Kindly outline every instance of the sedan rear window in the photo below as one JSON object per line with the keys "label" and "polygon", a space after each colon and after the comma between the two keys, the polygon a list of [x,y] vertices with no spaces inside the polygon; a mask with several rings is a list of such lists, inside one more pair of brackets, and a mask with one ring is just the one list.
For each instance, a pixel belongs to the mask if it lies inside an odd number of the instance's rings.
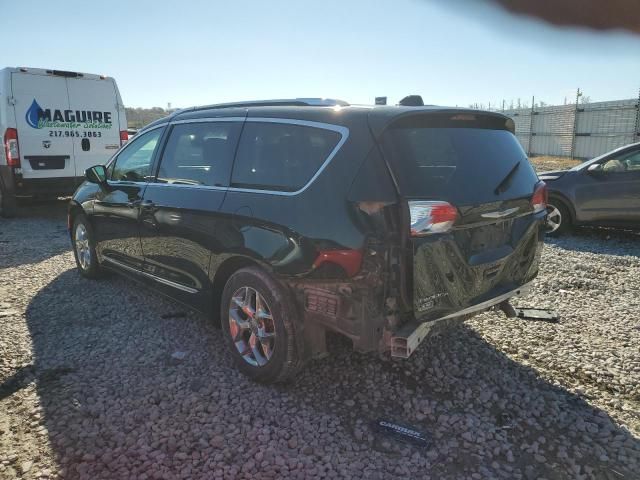
{"label": "sedan rear window", "polygon": [[[453,202],[457,205],[468,205],[530,195],[537,180],[536,174],[528,162],[525,154],[515,136],[507,130],[481,128],[412,126],[405,123],[401,127],[389,129],[384,135],[383,148],[395,174],[402,194],[408,197],[436,198]],[[508,188],[495,191],[498,186],[519,162],[520,164],[508,181]]]}
{"label": "sedan rear window", "polygon": [[237,187],[263,190],[296,191],[305,186],[329,156],[340,140],[340,134],[331,130],[292,124],[283,124],[267,122],[247,122],[243,130],[232,174],[232,186]]}

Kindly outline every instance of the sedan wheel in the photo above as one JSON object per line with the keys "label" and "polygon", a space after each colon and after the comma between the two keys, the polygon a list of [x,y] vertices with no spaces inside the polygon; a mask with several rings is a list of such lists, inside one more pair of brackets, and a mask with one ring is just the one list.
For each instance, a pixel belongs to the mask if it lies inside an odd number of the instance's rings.
{"label": "sedan wheel", "polygon": [[547,206],[546,233],[551,236],[557,236],[568,232],[572,226],[572,220],[568,208],[562,203],[556,200],[548,203]]}
{"label": "sedan wheel", "polygon": [[562,223],[562,214],[560,210],[556,206],[549,204],[547,207],[547,233],[552,233],[557,231],[561,227]]}

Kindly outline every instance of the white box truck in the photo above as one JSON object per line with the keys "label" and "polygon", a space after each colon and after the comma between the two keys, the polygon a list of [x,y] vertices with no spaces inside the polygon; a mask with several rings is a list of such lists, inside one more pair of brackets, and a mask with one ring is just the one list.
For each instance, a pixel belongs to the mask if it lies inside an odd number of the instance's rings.
{"label": "white box truck", "polygon": [[0,134],[4,140],[0,155],[0,213],[6,217],[15,214],[16,199],[22,197],[52,197],[70,195],[83,180],[85,169],[94,165],[105,163],[128,138],[125,111],[115,80],[108,76],[66,71],[32,68],[5,68],[0,71]]}

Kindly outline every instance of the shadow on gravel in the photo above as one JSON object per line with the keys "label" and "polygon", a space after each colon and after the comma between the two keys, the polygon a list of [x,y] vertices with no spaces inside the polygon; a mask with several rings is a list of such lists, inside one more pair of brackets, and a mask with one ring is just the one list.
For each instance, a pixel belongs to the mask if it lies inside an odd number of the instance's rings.
{"label": "shadow on gravel", "polygon": [[31,201],[20,205],[17,216],[11,219],[0,218],[0,251],[8,250],[11,245],[12,256],[0,255],[0,268],[10,268],[25,264],[34,264],[70,249],[70,243],[67,228],[67,213],[68,199],[61,200]]}
{"label": "shadow on gravel", "polygon": [[568,250],[572,250],[589,252],[597,254],[604,254],[618,256],[629,256],[640,257],[640,231],[624,230],[620,230],[605,228],[580,227],[575,229],[571,234],[566,234],[559,237],[553,237],[547,236],[544,242]]}
{"label": "shadow on gravel", "polygon": [[[430,474],[434,478],[470,478],[473,471],[485,478],[636,478],[628,466],[640,456],[640,442],[603,412],[563,389],[540,379],[532,369],[517,363],[490,346],[470,328],[462,327],[429,340],[409,361],[382,360],[376,356],[351,353],[344,341],[333,341],[329,358],[312,362],[293,385],[272,387],[250,383],[236,371],[221,339],[221,331],[195,314],[165,315],[182,307],[116,276],[96,283],[82,279],[74,270],[68,270],[40,291],[29,304],[26,316],[33,343],[35,377],[46,430],[64,478],[213,478],[214,470],[229,478],[282,478],[295,471],[299,479],[330,470],[338,477],[409,478]],[[380,416],[421,428],[434,437],[429,449],[403,445],[375,434],[369,424]]]}

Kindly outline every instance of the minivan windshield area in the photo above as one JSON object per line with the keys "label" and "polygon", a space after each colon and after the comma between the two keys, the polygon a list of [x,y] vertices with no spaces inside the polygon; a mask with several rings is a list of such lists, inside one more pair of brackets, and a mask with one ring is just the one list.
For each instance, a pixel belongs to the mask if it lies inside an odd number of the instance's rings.
{"label": "minivan windshield area", "polygon": [[452,127],[440,127],[407,124],[403,122],[402,126],[389,128],[383,137],[383,149],[394,171],[402,195],[409,197],[443,199],[458,206],[498,201],[502,199],[524,197],[532,194],[532,186],[537,182],[537,177],[516,137],[509,130],[480,128]]}

